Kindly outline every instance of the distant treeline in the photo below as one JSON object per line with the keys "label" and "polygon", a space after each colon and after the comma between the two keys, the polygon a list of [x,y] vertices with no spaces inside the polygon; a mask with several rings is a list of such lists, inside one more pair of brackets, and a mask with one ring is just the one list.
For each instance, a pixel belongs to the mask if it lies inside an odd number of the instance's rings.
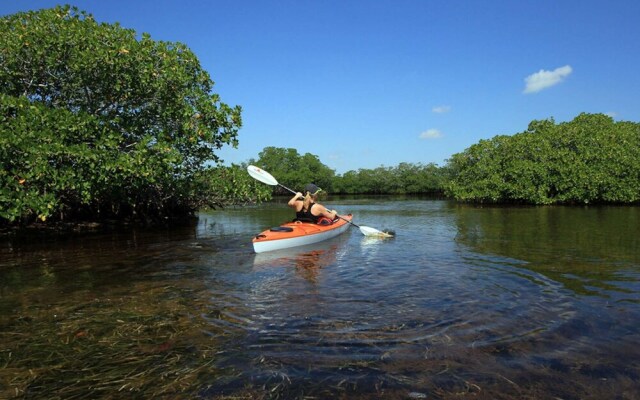
{"label": "distant treeline", "polygon": [[460,153],[455,154],[441,167],[431,163],[423,164],[402,163],[394,167],[380,167],[373,169],[361,169],[337,175],[312,154],[299,155],[295,149],[265,148],[257,160],[249,160],[274,174],[286,186],[300,188],[307,182],[313,182],[333,193],[340,194],[427,194],[442,195],[459,201],[485,203],[551,204],[635,203],[640,201],[640,124],[631,122],[614,122],[611,117],[601,114],[581,114],[572,121],[558,124],[552,119],[531,122],[527,130],[510,136],[500,135],[488,140],[483,140]]}
{"label": "distant treeline", "polygon": [[374,169],[360,169],[356,171],[350,171],[338,176],[334,180],[332,187],[333,192],[341,194],[421,194],[442,195],[447,181],[446,170],[433,163],[426,164],[401,163],[396,167],[386,167],[382,166]]}
{"label": "distant treeline", "polygon": [[[252,159],[248,163],[259,166],[268,171],[284,185],[295,190],[300,190],[309,182],[315,183],[325,191],[334,194],[442,194],[447,180],[445,174],[447,170],[432,163],[426,165],[409,163],[402,163],[394,167],[381,166],[374,169],[360,169],[356,171],[349,171],[341,175],[337,175],[334,170],[323,164],[316,155],[308,153],[300,155],[296,149],[286,148],[267,147],[260,153],[257,160]],[[289,193],[277,187],[274,189],[276,194]]]}

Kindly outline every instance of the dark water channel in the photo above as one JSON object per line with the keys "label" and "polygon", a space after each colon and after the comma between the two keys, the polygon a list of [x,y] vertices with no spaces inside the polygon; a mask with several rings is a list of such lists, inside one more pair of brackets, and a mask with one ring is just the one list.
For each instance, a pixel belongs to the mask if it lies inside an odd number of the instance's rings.
{"label": "dark water channel", "polygon": [[450,399],[464,398],[487,399],[640,399],[640,207],[571,207],[479,208],[432,200],[334,200],[329,203],[340,211],[353,213],[357,224],[396,231],[397,238],[384,240],[366,238],[354,227],[338,238],[307,248],[254,255],[250,241],[257,232],[291,217],[282,203],[202,213],[197,223],[180,228],[92,233],[62,237],[0,238],[0,398],[74,398],[329,399]]}

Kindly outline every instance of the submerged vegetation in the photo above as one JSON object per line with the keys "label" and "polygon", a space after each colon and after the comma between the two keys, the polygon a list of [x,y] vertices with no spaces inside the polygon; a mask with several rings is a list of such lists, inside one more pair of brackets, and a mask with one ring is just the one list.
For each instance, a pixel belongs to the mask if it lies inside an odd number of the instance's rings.
{"label": "submerged vegetation", "polygon": [[[1,17],[0,60],[0,226],[46,223],[115,220],[157,222],[193,215],[200,208],[259,201],[283,192],[251,180],[244,171],[247,164],[224,166],[215,152],[226,145],[238,145],[238,131],[242,124],[240,106],[229,107],[212,91],[214,83],[191,50],[181,43],[157,41],[116,24],[98,24],[91,15],[68,6]],[[557,124],[553,119],[531,122],[526,132],[484,140],[451,157],[445,165],[401,163],[397,166],[351,171],[338,175],[311,153],[299,154],[296,149],[267,147],[251,162],[268,170],[288,187],[299,188],[311,180],[329,192],[340,194],[432,194],[466,202],[544,204],[637,203],[640,199],[640,124],[631,122],[616,122],[603,114],[582,114],[569,122]]]}

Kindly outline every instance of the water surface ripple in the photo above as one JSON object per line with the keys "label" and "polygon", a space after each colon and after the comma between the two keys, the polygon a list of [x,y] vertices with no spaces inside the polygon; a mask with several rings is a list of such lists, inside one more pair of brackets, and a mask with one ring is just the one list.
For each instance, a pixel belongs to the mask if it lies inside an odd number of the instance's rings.
{"label": "water surface ripple", "polygon": [[144,397],[223,398],[456,398],[467,395],[477,398],[606,398],[635,399],[640,391],[640,242],[639,207],[541,208],[470,207],[433,199],[333,199],[331,207],[355,214],[357,224],[396,231],[397,237],[385,240],[366,238],[354,227],[339,237],[314,246],[254,255],[250,242],[252,236],[291,217],[282,203],[201,213],[197,224],[179,228],[98,233],[66,237],[6,238],[0,249],[0,398],[80,397],[111,398],[129,393]]}

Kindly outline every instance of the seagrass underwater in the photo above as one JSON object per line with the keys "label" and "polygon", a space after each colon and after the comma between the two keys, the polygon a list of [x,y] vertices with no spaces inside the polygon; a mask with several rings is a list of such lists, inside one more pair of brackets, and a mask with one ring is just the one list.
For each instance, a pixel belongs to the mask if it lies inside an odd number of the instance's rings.
{"label": "seagrass underwater", "polygon": [[277,226],[292,214],[281,202],[201,212],[193,226],[157,229],[137,228],[34,240],[4,238],[0,248],[0,391],[1,398],[103,398],[118,395],[151,398],[299,398],[306,395],[321,398],[395,399],[418,398],[455,399],[462,393],[490,398],[631,398],[640,391],[638,376],[640,299],[640,207],[472,207],[441,200],[386,197],[331,197],[331,204],[379,227],[391,226],[402,233],[394,240],[373,239],[354,229],[312,246],[255,254],[250,240],[262,227]]}

